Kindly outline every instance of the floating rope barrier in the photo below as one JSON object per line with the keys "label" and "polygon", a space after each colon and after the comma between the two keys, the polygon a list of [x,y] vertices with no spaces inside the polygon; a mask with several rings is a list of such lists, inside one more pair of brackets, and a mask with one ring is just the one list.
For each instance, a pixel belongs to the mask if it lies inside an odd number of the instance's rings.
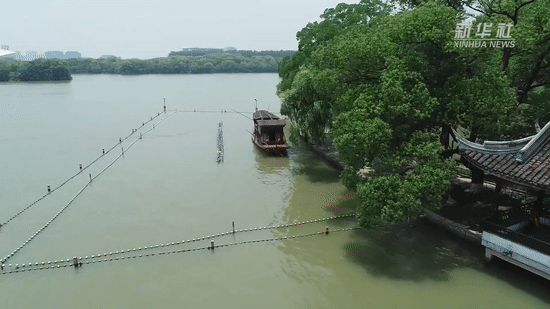
{"label": "floating rope barrier", "polygon": [[[219,237],[241,233],[273,229],[284,228],[326,221],[334,219],[355,216],[355,214],[350,214],[287,224],[276,225],[236,230],[225,232],[218,234],[192,239],[151,246],[140,247],[131,249],[125,249],[118,251],[82,257],[74,257],[71,259],[64,259],[45,262],[41,262],[22,264],[4,264],[10,259],[56,219],[62,212],[66,210],[81,193],[100,175],[110,167],[143,136],[155,128],[155,123],[153,127],[142,133],[141,132],[139,137],[127,146],[126,150],[122,149],[121,153],[109,164],[92,178],[90,173],[90,181],[62,208],[41,228],[36,232],[26,241],[16,249],[1,260],[0,261],[0,274],[8,274],[27,271],[57,268],[72,266],[78,267],[85,264],[89,264],[114,261],[159,255],[204,250],[251,243],[291,239],[325,234],[329,234],[329,229],[327,225],[325,232],[318,232],[306,234],[262,239],[247,240],[243,241],[217,245],[214,244],[214,239]],[[211,240],[210,246],[199,247],[187,249],[182,249],[167,251],[165,249],[179,245],[187,244],[205,240]],[[55,188],[54,191],[56,190],[87,168],[93,164],[106,153],[105,153],[84,168],[81,167],[81,171],[67,180],[61,185]],[[331,230],[330,232],[338,232],[359,229],[358,227]],[[31,207],[46,196],[47,194],[7,221],[8,222],[24,211]],[[175,111],[156,123],[157,126],[164,120],[178,112],[176,109]],[[131,133],[123,139],[125,140],[138,131],[138,129],[133,129]],[[119,143],[111,148],[107,153],[114,149],[117,145],[121,144],[123,140],[119,138]],[[147,123],[160,115],[160,113],[156,116],[151,118]],[[143,122],[141,128],[145,126],[146,122]],[[49,193],[53,192],[48,186]]]}
{"label": "floating rope barrier", "polygon": [[[136,248],[82,257],[74,257],[71,259],[62,259],[53,261],[43,262],[16,264],[1,265],[0,274],[8,274],[20,272],[58,268],[70,266],[79,267],[86,264],[127,260],[138,258],[175,253],[180,253],[210,249],[211,250],[218,248],[254,243],[274,241],[280,241],[319,235],[327,235],[331,233],[362,229],[358,227],[329,230],[327,226],[325,231],[297,235],[238,241],[230,243],[215,245],[213,238],[235,233],[231,232],[202,237],[190,240]],[[283,227],[288,227],[340,218],[356,216],[354,213],[348,215],[338,216],[320,219],[288,224],[263,227],[240,230],[240,232],[253,231],[258,231],[264,229],[273,229]],[[159,251],[172,246],[181,245],[208,239],[212,239],[210,246],[198,247],[186,249],[179,249]]]}
{"label": "floating rope barrier", "polygon": [[[80,190],[71,200],[52,217],[49,221],[22,244],[17,248],[6,256],[0,260],[0,263],[4,264],[6,262],[10,259],[19,251],[24,247],[53,222],[62,212],[66,210],[68,206],[72,204],[72,203],[92,182],[116,162],[126,152],[122,148],[122,152],[109,164],[106,167],[93,177],[90,174],[90,181],[82,188]],[[132,142],[127,148],[126,151],[128,151],[138,140],[142,138],[142,136],[140,133],[140,137]],[[173,115],[175,113],[172,113],[158,122],[157,125],[167,118]],[[143,133],[143,135],[151,131],[154,128],[151,128]]]}
{"label": "floating rope barrier", "polygon": [[[35,201],[12,216],[7,220],[0,225],[0,227],[5,225],[23,213],[46,197],[55,191],[59,189],[69,182],[69,181],[73,179],[79,175],[88,168],[102,158],[119,145],[124,141],[130,137],[137,132],[137,129],[132,129],[132,133],[131,133],[124,138],[120,138],[119,142],[106,151],[104,149],[100,156],[84,167],[80,166],[79,172],[70,177],[62,183],[56,187],[52,189],[48,185],[48,192],[41,197]],[[140,128],[142,128],[148,123],[152,121],[156,118],[160,116],[160,112],[155,116],[150,118],[150,120],[143,122]],[[172,115],[170,115],[165,118],[167,118]]]}

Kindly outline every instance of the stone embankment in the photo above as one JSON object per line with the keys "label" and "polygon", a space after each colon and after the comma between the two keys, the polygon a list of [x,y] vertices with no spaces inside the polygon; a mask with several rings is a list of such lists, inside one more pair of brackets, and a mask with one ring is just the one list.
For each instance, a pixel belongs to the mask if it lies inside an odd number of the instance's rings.
{"label": "stone embankment", "polygon": [[[477,245],[481,245],[481,240],[482,234],[476,231],[471,230],[468,226],[453,221],[431,211],[425,210],[424,214],[420,216],[432,224],[442,229],[447,231],[463,240]],[[322,157],[327,163],[336,168],[342,170],[344,169],[344,164],[340,158],[337,150],[331,143],[327,142],[319,145],[314,145],[311,147],[313,151]]]}
{"label": "stone embankment", "polygon": [[322,144],[316,144],[311,146],[312,150],[322,157],[330,165],[340,170],[344,170],[344,164],[340,158],[338,151],[331,142],[326,142]]}

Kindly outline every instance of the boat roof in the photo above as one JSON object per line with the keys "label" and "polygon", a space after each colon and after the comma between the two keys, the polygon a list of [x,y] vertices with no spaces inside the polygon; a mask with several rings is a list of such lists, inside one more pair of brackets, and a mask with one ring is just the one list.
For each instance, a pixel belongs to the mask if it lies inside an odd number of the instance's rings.
{"label": "boat roof", "polygon": [[276,120],[280,119],[279,117],[268,111],[264,110],[257,110],[257,111],[253,113],[253,119],[256,120]]}
{"label": "boat roof", "polygon": [[285,126],[286,122],[284,119],[278,119],[276,120],[257,120],[256,123],[260,126],[266,127],[273,126]]}
{"label": "boat roof", "polygon": [[281,119],[277,116],[272,113],[265,110],[259,110],[255,112],[254,111],[253,118],[254,120],[258,125],[263,126],[285,126],[286,122],[284,119]]}

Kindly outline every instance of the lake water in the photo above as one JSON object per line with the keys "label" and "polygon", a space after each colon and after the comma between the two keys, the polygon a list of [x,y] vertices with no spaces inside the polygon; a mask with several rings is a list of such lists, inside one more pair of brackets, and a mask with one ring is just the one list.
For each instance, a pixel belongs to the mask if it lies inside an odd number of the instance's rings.
{"label": "lake water", "polygon": [[[209,246],[210,240],[201,238],[231,231],[233,221],[237,230],[282,225],[353,213],[358,201],[339,182],[339,173],[307,150],[292,148],[287,159],[267,157],[254,148],[247,130],[253,130],[251,121],[231,110],[243,111],[250,117],[257,98],[259,108],[278,111],[281,104],[274,90],[279,80],[276,74],[218,74],[214,75],[150,75],[144,76],[76,75],[69,83],[0,83],[0,222],[4,222],[47,193],[47,185],[55,188],[97,158],[102,157],[70,181],[0,228],[0,258],[10,256],[5,270],[14,271],[16,265],[33,263],[32,271],[26,265],[14,273],[0,274],[0,302],[2,308],[434,308],[546,308],[550,305],[549,281],[498,260],[484,266],[482,249],[456,240],[444,232],[421,223],[413,222],[379,230],[350,230],[297,238],[290,237],[332,230],[358,227],[351,217],[278,228],[256,230],[215,237],[215,244],[238,244],[213,249],[187,250]],[[57,262],[74,256],[89,257],[90,264],[34,271],[35,263]],[[222,164],[215,163],[217,126],[223,121],[225,160]],[[122,147],[127,152],[95,179],[69,204],[72,198],[94,177],[122,154]],[[132,133],[133,128],[137,131],[117,146],[118,141]],[[116,146],[113,150],[102,156],[102,150]],[[139,247],[160,245],[140,252]],[[167,112],[162,112],[165,97]],[[52,218],[51,223],[37,233]]]}

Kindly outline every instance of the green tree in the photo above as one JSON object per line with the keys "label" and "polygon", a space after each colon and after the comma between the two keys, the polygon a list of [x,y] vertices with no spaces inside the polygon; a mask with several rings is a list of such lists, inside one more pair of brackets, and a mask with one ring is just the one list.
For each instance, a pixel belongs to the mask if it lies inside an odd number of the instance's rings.
{"label": "green tree", "polygon": [[[308,24],[299,34],[300,51],[280,63],[279,72],[282,79],[277,91],[283,102],[281,111],[296,122],[297,131],[306,142],[315,142],[327,137],[332,138],[346,166],[341,178],[347,187],[358,192],[361,206],[360,222],[367,226],[377,226],[399,221],[416,215],[424,208],[439,207],[441,195],[450,187],[450,180],[455,176],[453,162],[441,158],[452,125],[470,132],[470,140],[518,137],[526,134],[539,110],[549,110],[549,103],[541,104],[542,98],[547,98],[548,64],[550,29],[548,22],[549,0],[519,2],[501,1],[502,6],[485,9],[489,13],[476,17],[478,22],[491,22],[495,24],[512,21],[518,30],[515,34],[518,44],[517,49],[472,49],[456,48],[453,43],[456,25],[467,17],[463,9],[452,2],[425,1],[411,4],[412,8],[391,16],[375,2],[380,11],[366,22],[356,22],[339,29],[340,21],[356,21],[354,13],[341,4],[339,9],[327,10],[321,23]],[[367,5],[368,1],[363,1],[358,5]]]}

